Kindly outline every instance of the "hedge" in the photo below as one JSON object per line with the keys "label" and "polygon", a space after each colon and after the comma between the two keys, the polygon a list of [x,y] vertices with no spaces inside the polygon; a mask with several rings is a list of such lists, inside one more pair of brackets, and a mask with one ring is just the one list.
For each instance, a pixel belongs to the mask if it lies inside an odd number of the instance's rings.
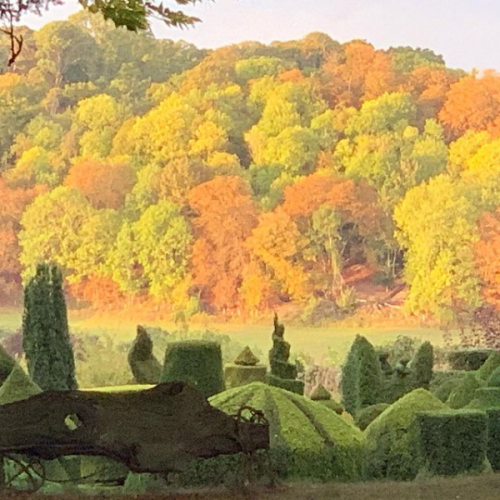
{"label": "hedge", "polygon": [[[361,431],[327,408],[302,396],[261,383],[255,383],[226,391],[209,399],[211,405],[224,411],[229,414],[235,414],[243,404],[263,411],[270,424],[270,449],[269,456],[270,464],[262,473],[272,474],[284,479],[308,479],[324,481],[355,481],[361,479],[364,459],[365,440]],[[213,485],[236,481],[240,472],[240,456],[229,456],[194,461],[188,471],[176,477],[176,484],[180,486],[190,486]],[[262,460],[266,459],[265,454],[260,453]]]}
{"label": "hedge", "polygon": [[201,391],[206,398],[223,391],[225,387],[224,382],[221,347],[218,343],[209,341],[193,340],[171,343],[166,349],[164,366],[160,382],[183,381],[192,385]]}
{"label": "hedge", "polygon": [[465,473],[478,473],[484,471],[487,463],[488,423],[486,412],[474,410],[445,410],[440,411],[425,412],[418,415],[420,446],[423,462],[423,470],[425,474],[440,476],[452,476]]}
{"label": "hedge", "polygon": [[391,406],[385,403],[381,403],[367,407],[362,410],[357,414],[355,419],[355,423],[357,427],[364,431],[372,422],[388,408]]}
{"label": "hedge", "polygon": [[304,393],[304,387],[305,385],[303,381],[292,379],[285,379],[275,376],[270,373],[268,373],[265,378],[265,382],[269,385],[275,387],[294,393],[301,395],[305,394]]}
{"label": "hedge", "polygon": [[494,350],[489,349],[468,349],[466,350],[459,350],[450,353],[448,359],[452,369],[457,370],[475,371],[480,369]]}
{"label": "hedge", "polygon": [[481,366],[477,372],[478,378],[482,380],[487,381],[496,368],[500,367],[500,355],[497,351],[493,351],[488,358],[485,363]]}
{"label": "hedge", "polygon": [[366,472],[368,477],[378,479],[387,478],[397,480],[413,480],[417,475],[421,466],[418,443],[417,414],[423,411],[446,409],[448,407],[429,392],[423,389],[418,389],[406,395],[388,408],[380,415],[366,428],[365,433],[367,441],[367,453]]}
{"label": "hedge", "polygon": [[475,397],[476,390],[484,386],[484,382],[477,377],[475,373],[471,372],[466,375],[460,383],[451,393],[447,401],[448,406],[453,409],[458,409],[463,408],[469,404]]}
{"label": "hedge", "polygon": [[488,422],[488,439],[487,456],[493,470],[496,472],[500,471],[500,409],[487,410]]}
{"label": "hedge", "polygon": [[450,371],[438,372],[434,372],[430,387],[430,392],[443,402],[447,401],[451,393],[460,383],[465,376],[471,372],[456,370],[448,370]]}

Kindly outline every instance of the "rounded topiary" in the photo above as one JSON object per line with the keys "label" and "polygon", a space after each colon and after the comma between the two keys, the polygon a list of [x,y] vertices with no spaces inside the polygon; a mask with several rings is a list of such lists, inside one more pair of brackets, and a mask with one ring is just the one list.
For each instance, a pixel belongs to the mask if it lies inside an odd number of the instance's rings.
{"label": "rounded topiary", "polygon": [[499,351],[495,351],[490,354],[485,363],[481,366],[477,372],[477,377],[482,380],[487,381],[492,374],[500,365],[500,353],[497,352]]}
{"label": "rounded topiary", "polygon": [[[286,479],[310,479],[348,481],[359,480],[362,475],[365,440],[361,431],[330,410],[318,403],[301,396],[261,383],[255,383],[242,387],[226,391],[209,399],[211,405],[229,414],[235,414],[241,406],[249,406],[263,412],[269,423],[270,429],[270,450],[269,454],[274,474]],[[186,486],[219,483],[225,479],[237,477],[240,473],[240,462],[237,456],[196,461],[188,473],[184,474],[180,482]]]}
{"label": "rounded topiary", "polygon": [[221,348],[219,343],[209,341],[193,340],[171,343],[166,349],[164,366],[160,382],[183,381],[190,384],[199,390],[206,398],[225,390]]}
{"label": "rounded topiary", "polygon": [[500,387],[500,367],[498,367],[491,373],[490,377],[487,380],[487,386],[490,387]]}
{"label": "rounded topiary", "polygon": [[355,419],[355,423],[357,427],[364,431],[372,422],[388,408],[391,406],[385,403],[378,403],[378,404],[367,407],[358,412]]}
{"label": "rounded topiary", "polygon": [[448,406],[453,409],[458,409],[463,408],[469,404],[475,397],[476,390],[484,386],[484,382],[478,378],[475,374],[471,372],[466,375],[457,387],[454,388],[447,401]]}
{"label": "rounded topiary", "polygon": [[423,388],[429,391],[430,384],[433,376],[434,354],[433,345],[427,341],[420,346],[411,362],[410,367],[413,379],[413,388]]}
{"label": "rounded topiary", "polygon": [[162,368],[160,363],[153,354],[153,343],[149,335],[144,327],[138,325],[137,330],[137,334],[131,349],[128,355],[128,361],[133,374],[135,383],[140,384],[157,384],[160,380]]}
{"label": "rounded topiary", "polygon": [[445,409],[448,407],[429,392],[423,389],[417,389],[404,396],[388,408],[366,428],[365,433],[367,440],[367,451],[366,472],[369,477],[379,479],[386,478],[396,480],[413,480],[417,475],[421,465],[421,461],[419,453],[417,414],[421,412]]}

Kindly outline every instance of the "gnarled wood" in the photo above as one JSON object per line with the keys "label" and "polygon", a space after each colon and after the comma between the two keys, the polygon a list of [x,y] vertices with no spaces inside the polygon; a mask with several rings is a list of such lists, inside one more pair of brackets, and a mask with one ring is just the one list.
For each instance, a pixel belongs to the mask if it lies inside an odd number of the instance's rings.
{"label": "gnarled wood", "polygon": [[57,392],[45,392],[28,399],[0,407],[0,454],[16,453],[50,460],[69,455],[101,455],[120,461],[136,472],[166,472],[182,470],[189,460],[197,457],[207,458],[225,454],[254,451],[269,448],[269,427],[264,423],[238,422],[232,417],[212,407],[197,390],[181,382],[172,382],[159,385],[151,389],[133,393],[106,393],[77,391]]}

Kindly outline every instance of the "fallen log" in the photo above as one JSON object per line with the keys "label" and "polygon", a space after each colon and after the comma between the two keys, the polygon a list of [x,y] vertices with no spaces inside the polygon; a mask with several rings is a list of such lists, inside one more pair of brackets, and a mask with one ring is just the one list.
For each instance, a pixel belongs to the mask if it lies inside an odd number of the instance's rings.
{"label": "fallen log", "polygon": [[159,385],[151,389],[133,393],[112,393],[73,391],[61,392],[45,392],[22,401],[0,406],[0,455],[16,454],[50,460],[70,455],[83,455],[104,456],[122,462],[135,472],[165,473],[183,470],[192,458],[208,458],[226,454],[246,453],[269,448],[269,427],[265,421],[256,422],[230,416],[211,406],[196,389],[181,382],[172,382]]}

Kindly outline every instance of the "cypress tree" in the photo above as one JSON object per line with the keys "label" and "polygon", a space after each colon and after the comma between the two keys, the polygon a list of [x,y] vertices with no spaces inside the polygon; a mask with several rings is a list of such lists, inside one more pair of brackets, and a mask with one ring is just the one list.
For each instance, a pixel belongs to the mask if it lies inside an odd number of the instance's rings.
{"label": "cypress tree", "polygon": [[352,345],[345,362],[342,367],[341,387],[342,397],[342,403],[345,408],[351,415],[355,415],[360,405],[359,392],[359,356],[358,349],[360,336],[358,335]]}
{"label": "cypress tree", "polygon": [[30,281],[25,290],[23,325],[23,346],[26,356],[29,373],[34,382],[44,390],[72,390],[77,388],[74,357],[69,334],[66,306],[63,289],[63,281],[61,271],[55,266],[42,264],[37,266],[36,274]]}

